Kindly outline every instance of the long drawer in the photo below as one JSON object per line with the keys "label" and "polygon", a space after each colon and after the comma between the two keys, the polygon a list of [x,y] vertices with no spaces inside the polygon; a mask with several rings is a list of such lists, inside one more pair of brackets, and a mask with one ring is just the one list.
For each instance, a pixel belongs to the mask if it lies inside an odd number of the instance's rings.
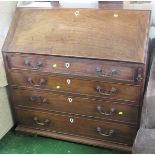
{"label": "long drawer", "polygon": [[64,113],[68,113],[77,115],[81,115],[91,117],[107,119],[120,121],[126,123],[130,123],[135,124],[137,123],[138,111],[138,107],[132,106],[130,106],[126,104],[101,100],[96,100],[88,98],[83,98],[83,97],[67,95],[52,93],[42,91],[19,89],[12,89],[12,94],[13,98],[12,99],[15,106],[22,106],[32,108],[42,109],[45,110],[59,112]]}
{"label": "long drawer", "polygon": [[38,111],[28,110],[26,110],[18,108],[17,110],[16,108],[17,121],[19,125],[23,125],[32,128],[54,132],[65,134],[69,134],[74,135],[86,137],[95,139],[113,141],[113,142],[124,143],[131,145],[134,139],[136,134],[136,130],[135,127],[131,127],[126,125],[119,124],[111,122],[103,121],[98,121],[90,119],[88,119],[80,117],[75,117],[67,115],[61,115],[57,114]]}
{"label": "long drawer", "polygon": [[140,88],[139,86],[131,85],[127,85],[115,83],[109,83],[100,81],[86,80],[78,78],[73,78],[65,76],[60,76],[44,75],[40,75],[29,72],[11,72],[9,78],[10,76],[9,81],[11,85],[21,86],[39,88],[44,89],[48,89],[58,91],[67,92],[71,92],[77,94],[84,94],[93,96],[97,96],[105,98],[109,98],[113,99],[130,101],[132,102],[136,102],[139,100]]}
{"label": "long drawer", "polygon": [[119,62],[105,61],[89,59],[73,58],[65,57],[51,56],[35,55],[25,54],[7,53],[6,55],[8,67],[11,69],[31,70],[36,71],[65,74],[82,76],[93,77],[99,77],[104,80],[113,80],[124,81],[132,83],[136,83],[137,82],[136,77],[137,79],[137,69],[142,66],[140,66],[140,65],[127,63]]}

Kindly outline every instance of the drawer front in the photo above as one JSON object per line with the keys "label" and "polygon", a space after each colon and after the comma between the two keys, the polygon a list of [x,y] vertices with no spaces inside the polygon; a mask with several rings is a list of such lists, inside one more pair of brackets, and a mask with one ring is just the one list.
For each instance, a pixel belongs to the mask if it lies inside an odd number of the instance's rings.
{"label": "drawer front", "polygon": [[104,119],[115,120],[117,120],[126,123],[130,122],[128,123],[136,124],[137,122],[138,111],[138,107],[130,106],[126,104],[119,104],[115,102],[113,103],[108,101],[100,100],[95,100],[87,98],[84,98],[76,96],[58,94],[50,93],[42,91],[29,90],[19,89],[12,89],[13,103],[17,106],[23,106],[31,108],[43,109],[46,110],[73,114],[86,116]]}
{"label": "drawer front", "polygon": [[7,58],[8,64],[10,69],[15,69],[32,70],[37,71],[54,73],[67,74],[77,75],[82,76],[95,77],[99,77],[104,80],[120,80],[130,82],[136,82],[135,80],[136,68],[139,66],[135,64],[134,65],[125,63],[115,62],[105,61],[85,59],[75,58],[60,57],[52,56],[31,55],[27,54],[15,54],[7,53]]}
{"label": "drawer front", "polygon": [[113,141],[121,143],[132,144],[136,134],[136,128],[125,125],[109,122],[103,121],[99,121],[83,118],[78,117],[74,117],[67,115],[60,115],[52,113],[48,113],[39,111],[26,110],[20,109],[16,109],[17,115],[18,124],[20,124],[33,128],[51,131],[60,133],[69,134],[86,137],[95,139]]}
{"label": "drawer front", "polygon": [[68,77],[64,76],[59,76],[41,75],[33,74],[29,72],[13,72],[11,73],[10,74],[10,78],[9,80],[11,85],[23,86],[30,87],[45,89],[56,90],[54,91],[70,92],[78,94],[83,94],[97,96],[107,98],[122,100],[130,101],[133,102],[138,101],[140,92],[140,86],[128,85],[114,83],[110,83],[98,81],[86,80],[75,78]]}

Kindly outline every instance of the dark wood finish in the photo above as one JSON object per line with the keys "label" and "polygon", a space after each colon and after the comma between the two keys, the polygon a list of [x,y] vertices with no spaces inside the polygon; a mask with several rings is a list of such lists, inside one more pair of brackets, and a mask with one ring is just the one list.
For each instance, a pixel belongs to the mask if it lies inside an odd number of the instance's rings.
{"label": "dark wood finish", "polygon": [[70,95],[66,95],[55,93],[50,93],[42,91],[29,90],[25,89],[13,89],[12,92],[13,100],[13,104],[14,102],[15,106],[31,108],[45,110],[58,112],[63,113],[67,113],[76,115],[80,115],[90,117],[102,119],[116,120],[124,123],[135,124],[137,123],[138,108],[128,105],[125,103],[109,102],[111,101],[99,100],[91,99],[86,97],[84,98],[77,96]]}
{"label": "dark wood finish", "polygon": [[[112,9],[114,10],[94,9],[64,9],[56,3],[50,3],[55,6],[51,9],[29,8],[18,8],[10,28],[2,51],[9,85],[9,94],[14,112],[15,121],[17,126],[16,131],[21,132],[34,134],[98,146],[111,148],[126,151],[131,151],[132,143],[139,127],[139,123],[145,83],[149,59],[148,58],[148,37],[150,17],[150,11],[124,10]],[[124,113],[121,117],[117,115],[120,111]]]}
{"label": "dark wood finish", "polygon": [[[116,83],[109,83],[101,81],[97,81],[81,79],[64,76],[42,75],[40,75],[28,72],[18,72],[12,72],[11,74],[10,72],[9,80],[12,86],[15,85],[15,86],[24,87],[31,87],[35,88],[52,90],[56,91],[67,92],[78,94],[83,94],[92,96],[96,96],[106,98],[112,99],[129,101],[134,102],[138,102],[139,100],[140,91],[140,87],[135,85],[127,85]],[[68,79],[70,82],[70,84],[68,84]]]}
{"label": "dark wood finish", "polygon": [[[137,77],[138,77],[136,73],[137,73],[138,68],[143,68],[143,65],[128,63],[110,61],[106,61],[87,59],[81,59],[64,57],[48,56],[36,55],[16,53],[8,53],[6,54],[7,60],[7,62],[9,66],[9,69],[16,70],[18,69],[23,70],[28,70],[45,72],[52,73],[70,74],[80,76],[93,77],[97,77],[105,81],[108,80],[113,81],[115,80],[128,83],[136,83],[138,82]],[[142,73],[141,75],[143,79],[144,78]]]}
{"label": "dark wood finish", "polygon": [[[19,109],[17,109],[16,112],[18,124],[21,124],[25,126],[29,126],[32,128],[44,130],[49,131],[53,131],[58,133],[75,135],[79,136],[88,137],[95,139],[113,141],[120,143],[125,143],[131,145],[134,139],[136,133],[136,129],[134,127],[130,127],[126,125],[118,124],[110,122],[96,120],[88,119],[80,117],[75,116],[63,115],[38,111]],[[98,128],[101,128],[101,131],[98,131]],[[126,136],[126,135],[130,135],[131,136]],[[109,131],[113,130],[113,132]]]}
{"label": "dark wood finish", "polygon": [[53,132],[46,131],[44,130],[40,130],[32,129],[32,128],[20,125],[15,129],[16,133],[21,134],[35,135],[39,135],[47,137],[59,139],[66,140],[74,142],[79,143],[90,145],[96,146],[109,148],[121,151],[128,153],[131,153],[131,147],[128,145],[120,143],[117,143],[109,141],[103,141],[102,139],[102,141],[90,138],[76,136],[74,135],[69,135]]}
{"label": "dark wood finish", "polygon": [[30,53],[44,54],[55,55],[60,55],[104,59],[144,63],[146,55],[145,50],[145,45],[147,42],[148,27],[149,23],[150,11],[142,11],[120,10],[89,9],[50,9],[18,8],[16,12],[16,16],[17,20],[13,23],[6,41],[3,47],[3,51],[11,52]]}

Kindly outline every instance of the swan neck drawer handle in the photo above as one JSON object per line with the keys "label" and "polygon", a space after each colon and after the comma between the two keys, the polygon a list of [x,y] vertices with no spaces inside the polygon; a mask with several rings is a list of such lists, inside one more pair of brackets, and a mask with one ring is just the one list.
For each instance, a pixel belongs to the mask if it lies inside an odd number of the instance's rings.
{"label": "swan neck drawer handle", "polygon": [[[118,72],[116,69],[112,69],[109,73],[101,75],[101,76],[106,77],[111,77],[119,73]],[[96,72],[98,73],[102,73],[103,70],[102,67],[96,67]]]}
{"label": "swan neck drawer handle", "polygon": [[105,137],[109,137],[113,136],[115,132],[114,129],[110,129],[107,133],[103,133],[101,128],[99,127],[97,127],[96,130],[100,135]]}
{"label": "swan neck drawer handle", "polygon": [[37,100],[41,103],[45,103],[43,104],[47,103],[46,104],[48,103],[48,99],[46,98],[41,97],[41,96],[34,95],[30,97],[30,101],[37,101]]}
{"label": "swan neck drawer handle", "polygon": [[109,108],[111,109],[107,112],[103,112],[100,106],[97,106],[97,110],[100,114],[108,116],[114,114],[115,110],[116,112],[115,108]]}
{"label": "swan neck drawer handle", "polygon": [[35,123],[36,124],[41,126],[45,126],[49,124],[51,122],[47,119],[46,118],[43,122],[39,121],[38,117],[34,117],[33,120]]}
{"label": "swan neck drawer handle", "polygon": [[117,89],[113,87],[112,87],[110,91],[106,92],[102,92],[101,87],[99,85],[97,86],[96,87],[97,92],[101,94],[101,95],[110,96],[118,91],[117,90]]}
{"label": "swan neck drawer handle", "polygon": [[31,86],[38,87],[42,86],[43,85],[47,82],[45,79],[41,79],[39,80],[39,84],[35,84],[32,79],[32,78],[29,77],[27,80]]}
{"label": "swan neck drawer handle", "polygon": [[35,68],[34,66],[33,66],[28,59],[25,59],[24,62],[25,65],[29,67],[31,67],[31,69],[35,70],[39,70],[41,66],[42,68],[43,64],[42,61],[38,61]]}

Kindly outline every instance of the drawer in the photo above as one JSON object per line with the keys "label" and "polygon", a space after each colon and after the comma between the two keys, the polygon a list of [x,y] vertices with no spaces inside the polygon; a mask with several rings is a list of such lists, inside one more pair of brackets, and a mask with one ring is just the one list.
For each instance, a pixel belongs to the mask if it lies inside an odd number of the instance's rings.
{"label": "drawer", "polygon": [[45,89],[57,91],[62,92],[69,92],[77,94],[82,94],[107,98],[129,101],[133,102],[138,101],[140,92],[140,88],[139,86],[131,85],[127,85],[115,83],[109,83],[101,81],[87,80],[82,79],[78,78],[73,78],[65,76],[58,76],[44,75],[40,75],[29,72],[12,72],[11,71],[9,80],[11,85],[21,86],[32,87],[41,89]]}
{"label": "drawer", "polygon": [[40,109],[58,112],[64,113],[68,113],[77,115],[81,115],[91,117],[103,119],[115,120],[120,121],[126,123],[136,124],[137,123],[138,111],[138,107],[132,106],[126,104],[101,100],[96,100],[88,98],[83,98],[83,97],[67,95],[52,93],[41,91],[30,90],[20,89],[12,89],[13,103],[17,106],[24,106],[24,107]]}
{"label": "drawer", "polygon": [[136,82],[136,76],[137,68],[140,67],[136,64],[134,64],[119,62],[105,61],[89,59],[75,58],[64,57],[52,56],[35,55],[25,54],[16,54],[8,53],[6,54],[7,60],[7,62],[10,69],[14,69],[29,70],[45,72],[63,74],[70,74],[74,75],[92,77],[96,77],[100,78],[104,80],[113,80],[131,82]]}
{"label": "drawer", "polygon": [[29,126],[27,127],[38,129],[65,134],[69,134],[79,136],[96,139],[102,140],[106,140],[116,142],[129,144],[131,145],[134,139],[136,134],[136,130],[134,127],[115,123],[111,122],[103,121],[98,121],[81,117],[75,117],[67,115],[61,115],[57,114],[38,111],[28,110],[26,110],[18,108],[17,110],[16,108],[17,119],[17,123],[20,125]]}

